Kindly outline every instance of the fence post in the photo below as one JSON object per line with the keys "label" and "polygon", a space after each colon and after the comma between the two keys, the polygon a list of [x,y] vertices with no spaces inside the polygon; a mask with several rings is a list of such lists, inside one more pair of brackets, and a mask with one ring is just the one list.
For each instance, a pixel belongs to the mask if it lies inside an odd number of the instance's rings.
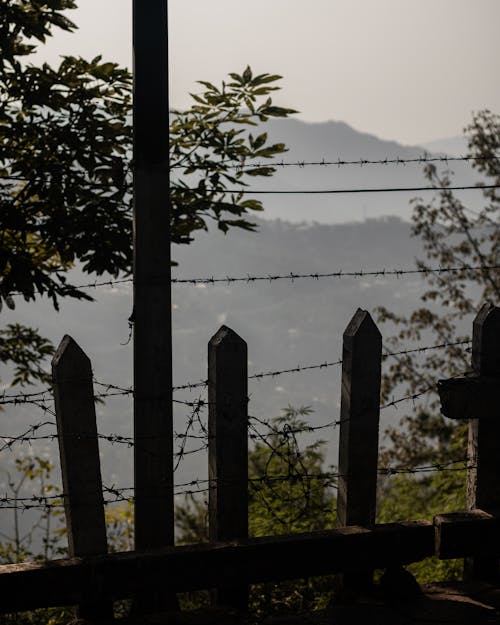
{"label": "fence post", "polygon": [[[355,525],[370,526],[375,524],[378,451],[381,373],[382,339],[380,332],[367,311],[358,309],[345,331],[343,337],[343,349],[340,438],[339,445],[339,473],[337,507],[337,522],[339,526]],[[354,573],[346,573],[343,577],[343,587],[355,590],[362,590],[370,588],[373,582],[373,571],[361,571]]]}
{"label": "fence post", "polygon": [[[91,364],[90,360],[78,345],[70,336],[66,335],[62,340],[52,362],[52,372],[65,510],[69,552],[70,557],[83,557],[103,554],[107,554],[107,542],[103,500]],[[92,580],[96,583],[91,584],[95,594],[84,601],[79,607],[79,616],[93,622],[111,618],[113,614],[112,603],[99,598],[99,580]]]}
{"label": "fence post", "polygon": [[[247,346],[245,341],[228,327],[222,326],[209,342],[208,349],[209,453],[209,537],[211,542],[246,539],[248,535],[248,395]],[[240,584],[217,588],[215,600],[219,605],[225,605],[244,610],[248,608],[248,586]]]}
{"label": "fence post", "polygon": [[[498,512],[500,508],[500,409],[497,419],[471,419],[469,423],[468,458],[467,488],[467,506],[469,510],[478,508],[487,512]],[[476,375],[490,377],[500,377],[500,309],[487,302],[482,307],[473,322],[472,367]],[[497,557],[476,556],[466,559],[465,574],[470,578],[489,580],[497,579],[499,562]]]}

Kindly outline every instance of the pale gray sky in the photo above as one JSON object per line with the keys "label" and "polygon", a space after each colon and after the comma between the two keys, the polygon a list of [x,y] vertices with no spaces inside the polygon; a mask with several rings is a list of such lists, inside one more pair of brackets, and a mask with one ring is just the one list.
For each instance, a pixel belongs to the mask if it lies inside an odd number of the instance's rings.
{"label": "pale gray sky", "polygon": [[[279,73],[284,76],[282,92],[276,97],[279,103],[301,110],[301,119],[312,121],[342,120],[361,130],[409,144],[423,143],[435,139],[458,135],[470,120],[472,111],[486,108],[500,112],[499,60],[500,56],[500,0],[169,0],[171,49],[171,104],[178,107],[189,105],[188,93],[196,89],[194,82],[198,79],[220,81],[229,71],[242,71],[247,63],[257,72]],[[80,9],[68,13],[81,29],[75,34],[58,34],[38,56],[53,63],[60,54],[78,54],[89,57],[101,53],[107,58],[131,66],[131,0],[79,0]]]}

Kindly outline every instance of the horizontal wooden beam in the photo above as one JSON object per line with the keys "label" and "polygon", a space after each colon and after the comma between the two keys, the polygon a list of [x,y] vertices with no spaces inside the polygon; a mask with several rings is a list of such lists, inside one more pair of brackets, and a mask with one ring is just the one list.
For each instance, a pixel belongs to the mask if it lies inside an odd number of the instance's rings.
{"label": "horizontal wooden beam", "polygon": [[442,559],[462,558],[467,556],[494,555],[500,555],[500,514],[493,514],[477,509],[466,512],[452,513],[439,515],[434,518],[435,534],[435,546],[436,556]]}
{"label": "horizontal wooden beam", "polygon": [[434,554],[434,527],[427,521],[411,521],[399,523],[378,525],[371,529],[355,526],[316,533],[267,537],[227,543],[174,547],[143,553],[127,552],[84,558],[76,558],[54,561],[48,564],[32,563],[0,566],[0,612],[5,613],[42,607],[77,604],[85,597],[91,596],[96,599],[122,599],[151,589],[181,591],[211,588],[232,582],[253,583],[284,580],[370,568],[383,568],[392,564],[405,564],[421,560]]}
{"label": "horizontal wooden beam", "polygon": [[438,391],[441,402],[441,413],[450,419],[463,420],[475,418],[482,419],[499,419],[498,392],[500,385],[500,378],[481,376],[472,376],[447,379],[438,381]]}

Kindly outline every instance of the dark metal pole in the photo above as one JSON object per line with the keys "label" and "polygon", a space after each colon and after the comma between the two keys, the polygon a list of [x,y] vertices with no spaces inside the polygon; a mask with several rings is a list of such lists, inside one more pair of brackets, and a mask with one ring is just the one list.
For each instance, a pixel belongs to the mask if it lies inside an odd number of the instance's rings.
{"label": "dark metal pole", "polygon": [[169,180],[169,148],[168,49],[167,0],[133,0],[134,86],[134,341],[135,541],[136,550],[157,549],[174,543],[173,494],[172,357]]}

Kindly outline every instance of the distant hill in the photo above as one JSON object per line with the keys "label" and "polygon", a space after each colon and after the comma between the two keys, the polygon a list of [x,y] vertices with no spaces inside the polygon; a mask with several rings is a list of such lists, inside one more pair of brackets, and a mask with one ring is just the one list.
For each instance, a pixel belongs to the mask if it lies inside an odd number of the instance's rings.
{"label": "distant hill", "polygon": [[[292,119],[274,120],[268,123],[269,134],[273,139],[285,142],[290,150],[282,157],[285,162],[354,160],[413,159],[433,151],[426,147],[402,145],[396,142],[382,140],[373,135],[359,132],[344,122],[333,121],[317,123],[308,123]],[[312,221],[323,223],[342,223],[393,215],[409,220],[411,213],[410,201],[417,195],[430,197],[428,192],[407,192],[403,193],[388,193],[332,195],[302,195],[264,196],[266,207],[265,217],[272,219],[278,218],[293,222]],[[254,180],[254,189],[292,189],[296,190],[313,189],[340,189],[414,187],[429,186],[423,175],[423,164],[352,165],[323,167],[283,167],[269,180]],[[472,185],[478,178],[468,163],[455,163],[440,168],[454,171],[454,180],[461,185]],[[478,201],[465,191],[462,196],[469,201]],[[442,153],[442,146],[439,142],[435,151]]]}

